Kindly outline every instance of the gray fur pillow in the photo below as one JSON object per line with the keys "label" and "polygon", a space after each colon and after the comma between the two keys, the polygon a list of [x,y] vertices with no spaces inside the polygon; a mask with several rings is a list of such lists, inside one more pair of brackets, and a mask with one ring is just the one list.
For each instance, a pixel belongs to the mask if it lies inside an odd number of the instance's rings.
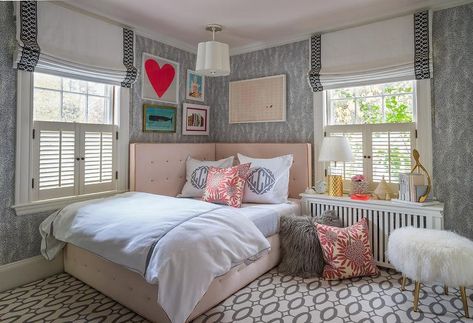
{"label": "gray fur pillow", "polygon": [[319,223],[342,228],[342,224],[334,210],[330,210],[324,212],[321,216],[317,217],[297,216],[282,216],[280,220],[281,261],[278,268],[281,273],[303,277],[308,277],[319,276],[323,273],[324,264],[323,255],[314,223]]}

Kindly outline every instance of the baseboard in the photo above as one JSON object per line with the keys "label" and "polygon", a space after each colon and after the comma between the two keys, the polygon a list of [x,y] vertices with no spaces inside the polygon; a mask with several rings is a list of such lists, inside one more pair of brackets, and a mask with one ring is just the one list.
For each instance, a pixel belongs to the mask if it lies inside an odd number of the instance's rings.
{"label": "baseboard", "polygon": [[0,266],[0,292],[23,285],[30,282],[48,277],[50,276],[64,271],[63,258],[62,251],[54,260],[50,261],[46,260],[44,257],[40,256],[29,258],[15,262]]}

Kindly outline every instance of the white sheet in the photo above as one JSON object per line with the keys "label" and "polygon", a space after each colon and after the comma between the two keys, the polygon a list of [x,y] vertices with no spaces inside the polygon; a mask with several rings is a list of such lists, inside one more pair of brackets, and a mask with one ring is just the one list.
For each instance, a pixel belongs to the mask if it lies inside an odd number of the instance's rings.
{"label": "white sheet", "polygon": [[289,199],[289,203],[279,204],[258,204],[246,203],[242,204],[241,210],[242,214],[252,221],[264,236],[268,237],[279,232],[279,220],[282,215],[301,215],[300,199]]}
{"label": "white sheet", "polygon": [[109,260],[138,272],[151,284],[159,284],[158,301],[173,322],[180,323],[185,321],[215,278],[226,273],[233,267],[243,262],[251,262],[267,252],[270,246],[268,241],[251,221],[242,214],[240,209],[228,208],[196,200],[176,198],[136,192],[121,194],[108,198],[72,204],[48,217],[40,226],[40,231],[43,238],[42,253],[48,259],[54,257],[67,242],[92,252]]}

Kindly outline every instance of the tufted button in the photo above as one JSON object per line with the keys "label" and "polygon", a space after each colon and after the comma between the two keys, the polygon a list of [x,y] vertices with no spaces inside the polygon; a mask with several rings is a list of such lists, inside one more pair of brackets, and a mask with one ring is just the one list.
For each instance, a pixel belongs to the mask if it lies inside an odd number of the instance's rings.
{"label": "tufted button", "polygon": [[153,160],[149,163],[154,164],[154,161]]}
{"label": "tufted button", "polygon": [[154,179],[150,179],[150,182],[153,183],[154,181]]}

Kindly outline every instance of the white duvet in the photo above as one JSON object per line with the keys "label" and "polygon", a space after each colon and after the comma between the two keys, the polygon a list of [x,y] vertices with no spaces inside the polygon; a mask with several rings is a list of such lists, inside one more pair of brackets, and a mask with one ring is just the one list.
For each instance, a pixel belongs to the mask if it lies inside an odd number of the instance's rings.
{"label": "white duvet", "polygon": [[158,300],[172,322],[184,322],[207,290],[213,279],[228,272],[232,267],[243,262],[252,262],[270,249],[269,243],[255,225],[237,209],[231,209],[196,200],[175,198],[144,193],[129,192],[108,198],[72,204],[48,217],[40,226],[42,238],[42,254],[48,259],[53,259],[66,243],[71,243],[139,273],[150,283],[159,285]]}

